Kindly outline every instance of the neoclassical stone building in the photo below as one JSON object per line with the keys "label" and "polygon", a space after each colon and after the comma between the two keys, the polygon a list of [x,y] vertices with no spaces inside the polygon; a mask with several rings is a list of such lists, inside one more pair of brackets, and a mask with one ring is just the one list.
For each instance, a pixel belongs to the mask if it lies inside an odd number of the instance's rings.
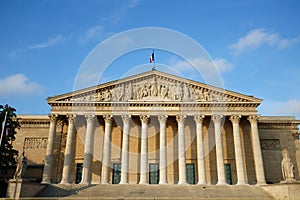
{"label": "neoclassical stone building", "polygon": [[300,163],[300,143],[298,139],[298,126],[300,122],[293,117],[260,116],[256,109],[263,100],[254,97],[226,90],[161,72],[156,70],[148,72],[65,94],[47,98],[48,103],[51,107],[51,115],[47,116],[20,116],[21,128],[18,132],[15,145],[20,151],[24,150],[29,162],[29,170],[34,177],[46,183],[110,184],[208,184],[213,185],[234,184],[232,185],[277,183],[283,180],[281,170],[282,150],[287,149],[294,165],[295,178],[299,179]]}

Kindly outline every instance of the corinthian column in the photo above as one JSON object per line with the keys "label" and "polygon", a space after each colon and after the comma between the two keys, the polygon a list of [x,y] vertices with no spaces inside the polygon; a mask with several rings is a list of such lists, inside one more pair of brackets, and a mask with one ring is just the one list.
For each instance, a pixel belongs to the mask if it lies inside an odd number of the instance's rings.
{"label": "corinthian column", "polygon": [[237,185],[241,185],[246,184],[245,178],[244,163],[242,150],[240,134],[239,127],[239,123],[241,116],[239,115],[234,115],[230,116],[230,121],[232,122],[233,130],[234,143],[235,151],[236,168],[237,172]]}
{"label": "corinthian column", "polygon": [[265,184],[265,177],[263,163],[261,149],[259,136],[258,132],[257,119],[260,117],[257,115],[250,115],[248,118],[249,122],[250,120],[251,128],[251,132],[252,146],[254,159],[255,167],[256,174],[257,184]]}
{"label": "corinthian column", "polygon": [[214,123],[215,133],[216,148],[217,166],[217,172],[218,180],[217,185],[220,185],[227,184],[226,182],[225,173],[224,162],[223,147],[222,143],[221,124],[221,120],[223,119],[223,115],[214,115],[213,114],[212,119]]}
{"label": "corinthian column", "polygon": [[198,115],[194,117],[194,121],[196,122],[197,142],[197,153],[198,171],[198,184],[204,184],[208,183],[206,182],[205,159],[204,151],[203,134],[203,120],[205,116],[203,115]]}
{"label": "corinthian column", "polygon": [[82,175],[82,179],[80,183],[81,184],[91,184],[91,175],[92,177],[91,167],[93,159],[93,155],[94,139],[94,127],[95,115],[86,115],[87,126],[86,131],[85,145],[84,152],[83,168]]}
{"label": "corinthian column", "polygon": [[186,184],[186,164],[185,145],[185,140],[184,123],[186,116],[184,115],[178,115],[177,114],[176,119],[178,123],[178,155],[179,173],[179,180],[178,184]]}
{"label": "corinthian column", "polygon": [[129,142],[130,126],[130,122],[131,116],[129,115],[124,115],[122,116],[123,124],[123,135],[122,146],[121,165],[121,177],[120,184],[128,184],[129,163]]}
{"label": "corinthian column", "polygon": [[103,150],[102,157],[103,155],[102,162],[101,184],[108,184],[109,182],[109,170],[110,164],[111,146],[111,141],[110,141],[112,129],[112,125],[113,115],[104,115],[105,127],[104,139]]}
{"label": "corinthian column", "polygon": [[74,154],[73,156],[74,140],[74,130],[75,132],[74,122],[76,115],[69,114],[68,116],[67,114],[68,122],[68,131],[67,136],[66,147],[64,157],[64,162],[62,176],[61,184],[67,184],[71,183],[71,172],[73,160]]}
{"label": "corinthian column", "polygon": [[148,125],[150,121],[150,116],[148,115],[143,115],[139,117],[142,123],[141,143],[141,149],[140,168],[140,179],[139,184],[147,184],[148,182]]}
{"label": "corinthian column", "polygon": [[49,115],[50,121],[50,126],[49,131],[47,148],[46,153],[45,162],[44,166],[42,183],[45,184],[50,184],[51,182],[51,176],[53,161],[53,154],[55,137],[56,131],[56,127],[58,116],[57,114],[51,114]]}
{"label": "corinthian column", "polygon": [[160,161],[159,163],[160,167],[159,176],[160,176],[159,180],[159,184],[167,184],[167,156],[166,139],[166,121],[168,116],[166,115],[161,115],[157,117],[160,123],[160,158],[159,156]]}

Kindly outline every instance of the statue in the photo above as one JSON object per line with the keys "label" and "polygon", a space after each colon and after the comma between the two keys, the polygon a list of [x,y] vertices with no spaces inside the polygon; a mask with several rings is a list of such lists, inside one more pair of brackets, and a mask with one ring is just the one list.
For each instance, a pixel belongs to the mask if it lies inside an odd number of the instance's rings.
{"label": "statue", "polygon": [[296,181],[294,178],[294,166],[290,158],[289,159],[289,154],[287,150],[285,148],[282,152],[283,158],[281,164],[283,177],[284,179],[285,180],[281,182],[284,183],[290,183]]}
{"label": "statue", "polygon": [[17,157],[17,167],[14,175],[14,179],[20,179],[24,178],[25,173],[27,166],[27,158],[25,156],[24,150],[23,153]]}

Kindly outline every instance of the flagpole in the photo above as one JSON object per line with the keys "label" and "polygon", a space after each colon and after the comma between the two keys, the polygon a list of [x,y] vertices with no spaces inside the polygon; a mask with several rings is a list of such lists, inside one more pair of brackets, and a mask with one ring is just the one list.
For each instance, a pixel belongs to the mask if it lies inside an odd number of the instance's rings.
{"label": "flagpole", "polygon": [[3,123],[2,122],[2,127],[0,141],[0,146],[1,148],[2,140],[3,136],[6,122],[7,114],[7,110],[5,113],[5,117]]}
{"label": "flagpole", "polygon": [[155,61],[154,48],[150,57],[150,62],[152,63],[153,61],[153,66],[152,70],[155,70]]}
{"label": "flagpole", "polygon": [[[153,59],[154,63],[153,61],[154,65],[154,71],[155,69],[156,62],[155,59],[156,61],[155,56],[154,57],[154,61]],[[154,48],[153,50],[153,56],[154,54],[155,55],[154,52]]]}

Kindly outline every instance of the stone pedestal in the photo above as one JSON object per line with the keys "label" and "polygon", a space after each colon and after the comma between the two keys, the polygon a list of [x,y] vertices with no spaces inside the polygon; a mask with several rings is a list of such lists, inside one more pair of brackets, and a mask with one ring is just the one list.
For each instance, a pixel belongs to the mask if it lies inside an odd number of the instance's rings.
{"label": "stone pedestal", "polygon": [[18,199],[23,196],[22,193],[22,191],[24,187],[24,183],[28,183],[30,181],[23,179],[10,179],[8,185],[7,192],[6,196],[9,198],[14,199]]}
{"label": "stone pedestal", "polygon": [[282,181],[280,181],[280,184],[300,184],[300,181],[295,180],[297,179],[291,178],[287,178],[286,180]]}

